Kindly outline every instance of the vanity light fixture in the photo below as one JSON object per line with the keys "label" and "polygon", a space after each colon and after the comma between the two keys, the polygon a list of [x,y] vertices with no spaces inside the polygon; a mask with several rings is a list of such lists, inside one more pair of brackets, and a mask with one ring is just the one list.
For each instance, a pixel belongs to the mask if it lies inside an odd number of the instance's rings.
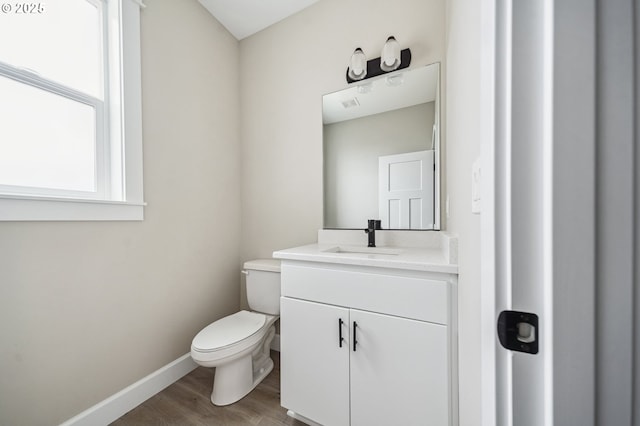
{"label": "vanity light fixture", "polygon": [[383,71],[388,72],[394,71],[399,67],[401,62],[400,53],[400,49],[399,44],[396,40],[394,36],[390,36],[387,40],[383,47],[381,55],[380,67]]}
{"label": "vanity light fixture", "polygon": [[348,71],[348,75],[351,79],[356,81],[361,80],[365,78],[367,74],[367,60],[365,55],[361,48],[357,47],[351,57],[350,64]]}
{"label": "vanity light fixture", "polygon": [[350,63],[346,73],[346,79],[348,83],[351,83],[378,76],[390,72],[409,67],[411,60],[411,52],[408,48],[401,50],[399,44],[394,36],[390,36],[383,47],[381,57],[373,59],[367,61],[364,53],[361,48],[356,48],[351,57]]}

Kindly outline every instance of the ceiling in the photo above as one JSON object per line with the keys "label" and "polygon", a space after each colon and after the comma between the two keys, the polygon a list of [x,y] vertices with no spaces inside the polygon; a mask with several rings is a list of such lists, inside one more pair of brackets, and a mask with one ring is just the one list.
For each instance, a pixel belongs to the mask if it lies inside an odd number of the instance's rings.
{"label": "ceiling", "polygon": [[236,39],[241,40],[254,34],[310,6],[319,0],[198,0]]}

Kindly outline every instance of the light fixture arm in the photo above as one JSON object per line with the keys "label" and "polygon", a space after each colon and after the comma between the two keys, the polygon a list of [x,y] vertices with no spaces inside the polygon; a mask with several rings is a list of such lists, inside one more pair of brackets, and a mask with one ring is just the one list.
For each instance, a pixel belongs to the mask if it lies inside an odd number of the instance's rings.
{"label": "light fixture arm", "polygon": [[[366,76],[363,78],[358,80],[352,79],[349,75],[349,68],[347,68],[346,75],[346,79],[347,83],[352,83],[365,80],[374,77],[388,73],[382,70],[380,66],[381,62],[381,56],[367,61],[367,69]],[[410,66],[411,60],[411,52],[409,48],[401,50],[400,55],[401,61],[400,65],[393,71],[406,68]]]}

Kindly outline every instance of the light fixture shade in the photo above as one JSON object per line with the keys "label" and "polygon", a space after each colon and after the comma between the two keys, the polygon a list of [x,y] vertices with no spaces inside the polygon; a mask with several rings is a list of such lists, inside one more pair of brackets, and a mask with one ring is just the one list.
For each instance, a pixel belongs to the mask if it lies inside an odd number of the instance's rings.
{"label": "light fixture shade", "polygon": [[387,40],[383,48],[381,55],[380,63],[380,67],[383,71],[388,72],[393,71],[399,67],[401,62],[400,49],[399,43],[396,41],[395,37],[390,36]]}
{"label": "light fixture shade", "polygon": [[396,87],[401,86],[404,82],[404,77],[402,73],[394,75],[388,75],[385,80],[386,80],[386,85],[390,87]]}
{"label": "light fixture shade", "polygon": [[352,80],[361,80],[365,78],[367,73],[367,60],[365,55],[361,48],[356,48],[354,52],[351,57],[349,68],[348,75]]}

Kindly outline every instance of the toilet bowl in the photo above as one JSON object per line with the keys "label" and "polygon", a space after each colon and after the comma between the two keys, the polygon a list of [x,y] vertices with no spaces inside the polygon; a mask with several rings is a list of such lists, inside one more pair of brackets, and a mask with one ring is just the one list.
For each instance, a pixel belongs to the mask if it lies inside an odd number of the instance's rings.
{"label": "toilet bowl", "polygon": [[196,363],[205,367],[216,367],[213,390],[210,400],[216,405],[228,405],[238,401],[245,396],[259,384],[273,369],[273,362],[270,356],[270,345],[275,333],[274,323],[278,317],[246,311],[241,311],[211,324],[197,334],[192,343],[191,356]]}
{"label": "toilet bowl", "polygon": [[218,320],[204,328],[194,337],[191,347],[191,357],[198,365],[216,368],[211,399],[212,403],[219,406],[232,404],[245,396],[255,388],[273,369],[273,362],[270,356],[271,343],[275,335],[275,322],[279,317],[279,305],[280,287],[279,272],[280,268],[279,261],[269,259],[246,262],[244,271],[247,275],[247,296],[250,308],[260,308],[261,312],[243,310]]}

